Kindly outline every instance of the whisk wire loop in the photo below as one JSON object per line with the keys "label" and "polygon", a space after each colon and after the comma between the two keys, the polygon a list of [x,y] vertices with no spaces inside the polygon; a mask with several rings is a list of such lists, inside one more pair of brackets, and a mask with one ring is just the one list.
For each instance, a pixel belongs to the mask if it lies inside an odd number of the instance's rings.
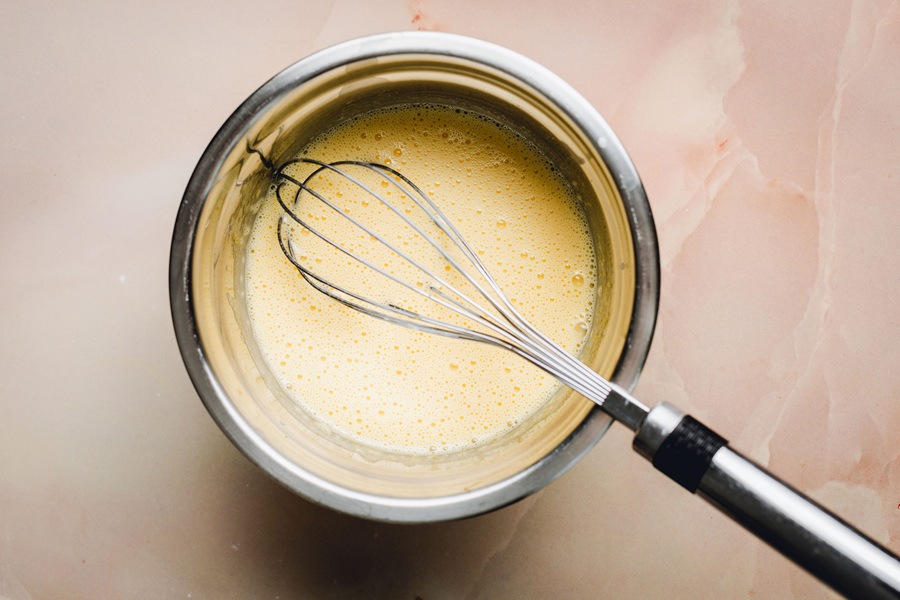
{"label": "whisk wire loop", "polygon": [[[446,217],[433,214],[410,191],[389,177],[374,165],[353,161],[343,161],[329,164],[309,159],[303,161],[319,166],[305,180],[301,181],[284,174],[283,179],[299,187],[293,201],[295,206],[299,201],[299,195],[305,191],[351,222],[360,229],[435,282],[422,290],[385,271],[359,255],[349,251],[301,218],[296,213],[281,197],[280,188],[276,195],[282,208],[289,217],[334,248],[407,289],[431,299],[456,312],[463,311],[464,316],[475,319],[490,319],[490,313],[443,278],[424,267],[421,263],[389,241],[381,234],[342,210],[326,197],[310,186],[308,182],[324,170],[329,170],[345,178],[379,201],[407,224],[432,247],[458,272],[462,273],[470,283],[474,284],[460,265],[436,240],[405,214],[370,187],[337,166],[346,164],[360,166],[377,173],[396,186],[434,221],[445,232]],[[453,302],[453,308],[444,302],[450,297],[445,295],[442,301],[429,295],[439,286],[450,290],[463,302]],[[279,221],[279,239],[283,241],[283,227]],[[418,195],[426,197],[423,192],[406,179],[416,190]],[[357,300],[368,301],[368,299],[353,294]],[[412,312],[395,306],[409,316]],[[336,287],[317,277],[317,281]]]}
{"label": "whisk wire loop", "polygon": [[[277,230],[279,244],[284,255],[314,289],[350,308],[387,322],[420,331],[494,345],[515,353],[600,405],[610,393],[612,386],[525,319],[506,296],[472,247],[430,197],[417,185],[397,170],[382,164],[349,160],[328,163],[308,158],[300,158],[281,165],[276,174],[276,197],[283,211]],[[319,274],[295,255],[294,244],[285,227],[286,218],[295,222],[331,247],[398,285],[476,324],[485,331],[457,324],[392,303],[370,298]],[[343,209],[316,188],[312,182],[323,173],[333,173],[376,200],[399,218],[423,240],[491,306],[491,311],[388,240],[385,236]],[[419,287],[384,269],[333,239],[297,213],[303,192],[322,203],[425,276],[429,283]],[[446,247],[397,206],[358,177],[348,171],[352,168],[359,168],[379,176],[411,202],[447,238]],[[286,168],[298,163],[312,165],[313,171],[302,180],[287,173]],[[288,184],[296,188],[290,201],[284,199],[282,192]],[[466,266],[454,256],[453,247],[468,261]]]}

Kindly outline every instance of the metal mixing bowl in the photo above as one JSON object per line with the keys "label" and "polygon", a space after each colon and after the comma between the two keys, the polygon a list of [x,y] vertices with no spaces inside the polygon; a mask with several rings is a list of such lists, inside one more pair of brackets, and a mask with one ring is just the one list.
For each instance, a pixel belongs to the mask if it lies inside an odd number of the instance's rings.
{"label": "metal mixing bowl", "polygon": [[244,252],[250,228],[271,184],[272,168],[294,156],[308,141],[345,119],[391,105],[424,102],[460,107],[497,120],[535,144],[570,182],[584,209],[595,244],[600,282],[593,325],[581,359],[625,388],[633,387],[649,349],[658,307],[659,265],[654,225],[645,193],[630,159],[608,125],[584,99],[555,75],[522,56],[486,42],[449,34],[408,32],[361,38],[323,50],[285,69],[249,97],[222,126],[200,159],[185,192],[177,218],[171,249],[170,299],[176,333],[183,359],[198,393],[218,425],[247,457],[290,489],[311,500],[350,514],[386,521],[425,522],[467,517],[504,506],[540,489],[569,468],[595,444],[610,425],[610,419],[588,401],[563,387],[543,411],[501,439],[481,448],[448,455],[399,457],[358,446],[327,433],[292,403],[268,373],[248,325],[243,287]]}

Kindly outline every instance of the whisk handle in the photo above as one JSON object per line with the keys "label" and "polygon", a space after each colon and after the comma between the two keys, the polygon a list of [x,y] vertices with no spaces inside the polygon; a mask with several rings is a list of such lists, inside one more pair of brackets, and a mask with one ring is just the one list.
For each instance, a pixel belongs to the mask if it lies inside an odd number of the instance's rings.
{"label": "whisk handle", "polygon": [[668,404],[660,404],[650,411],[635,434],[634,447],[660,470],[687,489],[698,494],[731,518],[836,591],[849,598],[900,599],[900,559],[832,513],[751,461],[729,448],[725,440],[707,427]]}

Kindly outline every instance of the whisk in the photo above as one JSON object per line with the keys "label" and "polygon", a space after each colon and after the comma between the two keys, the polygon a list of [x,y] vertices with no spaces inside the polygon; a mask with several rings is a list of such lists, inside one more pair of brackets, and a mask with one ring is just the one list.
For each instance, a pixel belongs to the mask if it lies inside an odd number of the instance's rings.
{"label": "whisk", "polygon": [[[597,404],[605,412],[635,432],[633,447],[659,470],[690,491],[695,492],[834,589],[850,597],[900,598],[900,559],[811,500],[728,447],[726,439],[669,404],[662,403],[650,409],[614,383],[603,378],[530,323],[519,312],[466,239],[426,193],[398,170],[384,164],[351,160],[326,162],[300,157],[281,166],[274,176],[275,195],[283,211],[276,230],[282,252],[314,289],[348,307],[384,321],[423,332],[489,344],[516,353]],[[341,189],[353,191],[398,221],[408,237],[416,238],[412,251],[394,232],[378,231],[345,204]],[[307,249],[310,236],[323,248],[343,258],[335,272],[325,273]],[[353,243],[328,231],[327,223],[337,215],[362,241]],[[380,298],[357,284],[372,276],[394,291]],[[366,245],[375,245],[392,261],[370,255]],[[300,167],[307,169],[302,178],[291,174]],[[428,261],[419,251],[433,254]],[[337,280],[337,272],[349,273]]]}

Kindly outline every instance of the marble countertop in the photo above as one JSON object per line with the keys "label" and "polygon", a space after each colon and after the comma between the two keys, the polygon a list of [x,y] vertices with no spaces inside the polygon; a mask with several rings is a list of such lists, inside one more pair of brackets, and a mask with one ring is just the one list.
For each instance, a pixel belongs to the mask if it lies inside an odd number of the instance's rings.
{"label": "marble countertop", "polygon": [[502,511],[463,521],[423,526],[388,525],[351,518],[308,503],[271,481],[232,446],[205,412],[182,365],[169,316],[167,282],[169,240],[182,192],[203,149],[232,110],[269,77],[316,49],[364,34],[417,28],[467,34],[510,47],[554,70],[582,93],[609,121],[631,154],[644,181],[659,228],[663,283],[658,331],[636,395],[652,405],[666,399],[716,428],[736,447],[848,519],[895,552],[900,551],[900,258],[895,239],[900,223],[900,3],[882,0],[558,2],[414,0],[262,2],[12,2],[0,7],[0,158],[6,169],[0,230],[0,600],[60,598],[422,598],[830,598],[820,583],[661,475],[630,449],[630,432],[617,425],[583,461],[548,488]]}

